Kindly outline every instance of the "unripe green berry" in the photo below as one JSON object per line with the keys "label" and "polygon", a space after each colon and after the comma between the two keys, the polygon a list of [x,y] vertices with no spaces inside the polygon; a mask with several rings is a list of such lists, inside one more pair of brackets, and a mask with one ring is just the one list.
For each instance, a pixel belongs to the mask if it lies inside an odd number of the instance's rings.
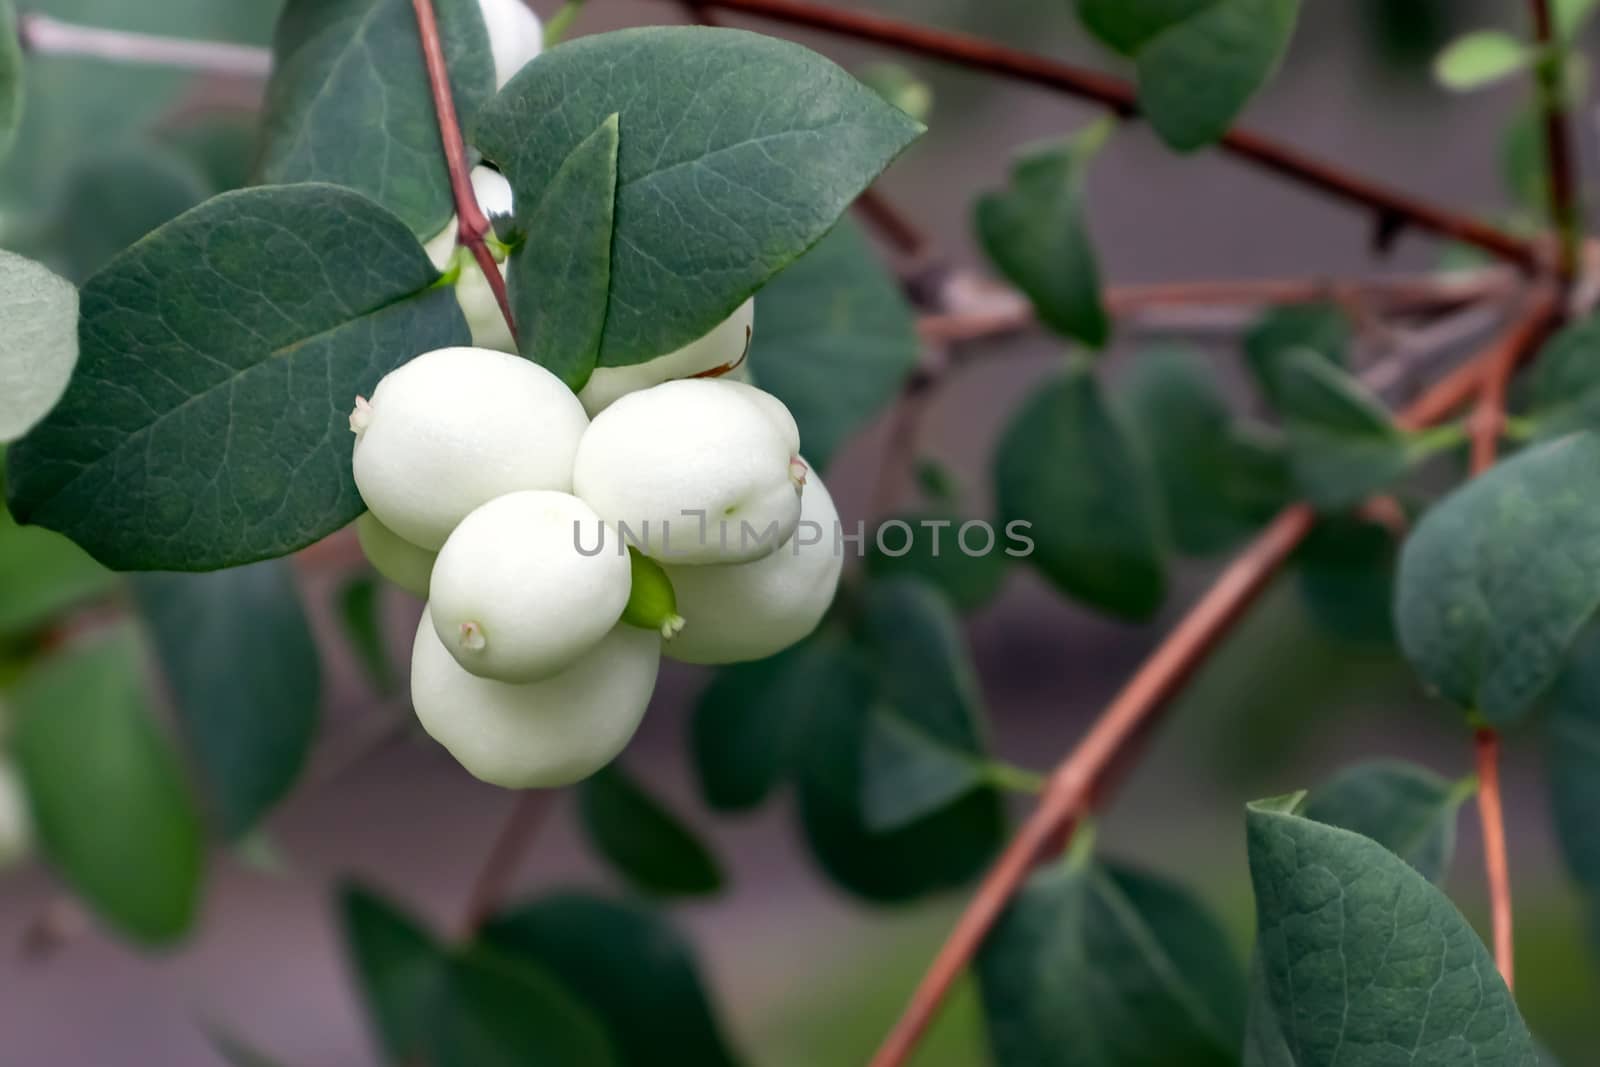
{"label": "unripe green berry", "polygon": [[656,630],[667,640],[674,638],[685,627],[685,619],[678,613],[675,593],[671,582],[661,565],[630,546],[628,550],[631,568],[632,584],[630,595],[622,616],[623,621],[633,626]]}
{"label": "unripe green berry", "polygon": [[370,511],[362,514],[356,521],[355,526],[358,541],[365,556],[378,573],[394,584],[420,598],[427,599],[430,578],[437,553],[423,549],[400,537],[377,520]]}

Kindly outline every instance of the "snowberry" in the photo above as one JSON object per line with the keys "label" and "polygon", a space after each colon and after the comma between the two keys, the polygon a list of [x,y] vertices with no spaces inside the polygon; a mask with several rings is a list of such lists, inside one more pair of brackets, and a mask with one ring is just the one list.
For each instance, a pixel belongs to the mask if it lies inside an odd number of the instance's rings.
{"label": "snowberry", "polygon": [[704,564],[749,561],[769,554],[790,537],[800,516],[800,492],[807,469],[798,456],[799,436],[793,419],[779,401],[746,384],[710,379],[689,379],[668,382],[625,396],[597,416],[579,444],[573,472],[573,491],[642,551],[664,562]]}
{"label": "snowberry", "polygon": [[423,549],[400,537],[377,520],[369,511],[357,518],[355,526],[358,541],[366,558],[380,575],[401,588],[421,598],[427,598],[430,578],[437,553]]}
{"label": "snowberry", "polygon": [[11,866],[27,856],[32,844],[32,822],[22,783],[14,765],[8,760],[0,758],[0,868]]}
{"label": "snowberry", "polygon": [[665,566],[676,595],[677,611],[685,620],[682,630],[663,649],[669,657],[689,663],[720,664],[765,658],[787,648],[813,631],[832,602],[841,572],[843,554],[836,539],[839,519],[835,506],[820,478],[813,474],[804,486],[800,523],[789,542],[767,557],[747,563],[705,566]]}
{"label": "snowberry", "polygon": [[747,372],[745,358],[753,329],[754,301],[751,297],[728,318],[704,336],[677,350],[642,363],[626,366],[596,368],[578,396],[592,418],[622,396],[671,380],[687,378],[724,368],[732,368],[724,375],[728,380],[743,381]]}
{"label": "snowberry", "polygon": [[582,500],[562,492],[526,491],[501,496],[469,513],[445,542],[434,567],[429,599],[431,616],[441,641],[463,668],[476,675],[507,682],[531,682],[557,674],[602,639],[615,626],[630,598],[630,560],[604,532],[600,518]]}
{"label": "snowberry", "polygon": [[573,458],[588,421],[574,394],[546,369],[517,356],[475,348],[454,348],[425,353],[385,376],[369,401],[359,398],[349,423],[355,433],[354,478],[364,500],[376,518],[400,537],[424,549],[437,550],[462,518],[480,505],[509,492],[531,489],[570,490]]}
{"label": "snowberry", "polygon": [[[455,288],[456,296],[470,329],[474,346],[514,353],[517,347],[488,280],[475,258],[463,255]],[[486,166],[478,166],[471,171],[471,184],[480,207],[491,220],[512,215],[514,207],[514,196],[510,184],[498,171]],[[425,244],[425,250],[436,269],[446,272],[456,255],[459,226],[459,219],[453,216],[448,226]],[[502,273],[509,273],[509,265],[502,265]]]}
{"label": "snowberry", "polygon": [[539,55],[543,48],[543,28],[539,19],[523,0],[479,0],[479,6],[488,36],[492,55],[497,89],[503,88],[526,63]]}
{"label": "snowberry", "polygon": [[621,624],[564,671],[537,683],[512,684],[481,678],[464,671],[441,642],[430,614],[425,610],[416,635],[412,666],[412,699],[423,728],[477,778],[508,788],[554,787],[569,784],[590,775],[614,758],[634,734],[652,694],[659,664],[661,637],[653,631]]}

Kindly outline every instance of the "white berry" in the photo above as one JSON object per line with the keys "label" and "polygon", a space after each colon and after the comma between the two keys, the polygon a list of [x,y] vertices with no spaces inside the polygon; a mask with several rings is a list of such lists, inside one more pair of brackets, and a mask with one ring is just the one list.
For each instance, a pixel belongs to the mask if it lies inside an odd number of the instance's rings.
{"label": "white berry", "polygon": [[798,458],[799,430],[780,402],[749,385],[712,379],[670,381],[623,397],[595,418],[579,445],[573,473],[574,491],[610,524],[619,524],[618,535],[664,563],[697,564],[740,562],[767,556],[790,537],[798,520],[806,467]]}
{"label": "white berry", "polygon": [[429,581],[437,553],[419,547],[400,537],[381,523],[369,511],[360,516],[355,523],[357,538],[364,555],[378,573],[394,584],[418,597],[426,599],[428,595]]}
{"label": "white berry", "polygon": [[722,377],[735,381],[747,381],[748,364],[745,358],[753,331],[754,301],[751,297],[727,319],[702,337],[679,349],[643,363],[626,366],[596,368],[578,396],[592,418],[622,396],[671,380],[687,378],[724,368],[730,368]]}
{"label": "white berry", "polygon": [[[512,353],[518,349],[488,279],[474,257],[462,256],[460,272],[455,284],[456,296],[470,330],[474,346]],[[486,166],[478,166],[471,171],[471,184],[480,207],[490,220],[510,216],[514,209],[514,196],[510,184],[498,171]],[[453,216],[448,226],[424,245],[425,250],[437,270],[446,271],[456,255],[460,220]],[[501,263],[502,276],[509,276],[510,263]]]}
{"label": "white berry", "polygon": [[588,777],[615,757],[636,731],[652,694],[659,664],[661,638],[657,632],[621,624],[566,670],[544,681],[518,685],[480,678],[463,670],[440,641],[430,614],[425,611],[416,634],[412,666],[412,699],[423,728],[477,778],[507,788],[557,787]]}
{"label": "white berry", "polygon": [[488,36],[493,60],[497,90],[504,87],[523,66],[541,53],[543,46],[543,28],[536,14],[521,0],[479,0],[479,6]]}
{"label": "white berry", "polygon": [[547,678],[568,667],[614,628],[628,603],[631,584],[629,557],[604,532],[600,518],[583,501],[564,492],[526,491],[501,496],[468,514],[446,541],[433,568],[429,609],[440,640],[464,669],[478,676],[520,684]]}
{"label": "white berry", "polygon": [[588,421],[575,396],[551,372],[518,356],[476,348],[451,348],[421,355],[383,378],[369,401],[358,400],[350,425],[355,432],[354,477],[366,505],[377,519],[399,536],[424,549],[438,550],[461,519],[479,506],[506,493],[529,489],[570,490],[573,459]]}
{"label": "white berry", "polygon": [[720,664],[760,659],[781,651],[812,633],[832,602],[841,573],[843,556],[836,508],[820,477],[810,476],[803,491],[801,520],[792,539],[773,554],[751,562],[725,565],[665,567],[676,595],[676,610],[686,621],[682,629],[663,649],[670,658],[689,663]]}

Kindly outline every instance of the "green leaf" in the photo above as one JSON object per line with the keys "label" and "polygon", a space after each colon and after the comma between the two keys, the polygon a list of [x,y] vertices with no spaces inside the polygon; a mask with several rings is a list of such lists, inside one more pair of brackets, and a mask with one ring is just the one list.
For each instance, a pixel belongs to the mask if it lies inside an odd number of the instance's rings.
{"label": "green leaf", "polygon": [[22,120],[25,95],[25,80],[24,61],[18,32],[17,15],[12,0],[0,0],[0,159],[4,158],[10,148]]}
{"label": "green leaf", "polygon": [[1510,33],[1496,30],[1482,30],[1466,34],[1453,41],[1439,54],[1434,65],[1435,76],[1444,87],[1457,91],[1466,91],[1482,88],[1526,69],[1533,63],[1536,53],[1528,44]]}
{"label": "green leaf", "polygon": [[1529,415],[1541,440],[1557,437],[1579,429],[1600,427],[1600,317],[1592,317],[1562,329],[1543,346],[1530,374]]}
{"label": "green leaf", "polygon": [[1271,78],[1287,50],[1298,14],[1299,0],[1215,0],[1193,15],[1164,29],[1139,48],[1136,58],[1140,108],[1154,129],[1171,148],[1184,153],[1213,143],[1223,136],[1251,97]]}
{"label": "green leaf", "polygon": [[160,659],[188,745],[212,797],[222,832],[231,840],[244,836],[286,794],[307,762],[316,730],[320,697],[320,661],[289,565],[278,560],[204,575],[152,574],[137,576],[133,587]]}
{"label": "green leaf", "polygon": [[1591,902],[1592,914],[1600,920],[1600,823],[1594,816],[1600,809],[1600,632],[1590,627],[1551,692],[1551,713],[1546,725],[1548,786],[1558,840],[1570,875]]}
{"label": "green leaf", "polygon": [[169,945],[188,931],[195,917],[203,874],[203,828],[177,759],[151,720],[144,691],[139,644],[133,631],[127,629],[44,663],[22,681],[14,697],[18,717],[12,747],[23,775],[42,853],[96,914],[129,938],[149,946]]}
{"label": "green leaf", "polygon": [[912,723],[886,710],[876,709],[869,717],[862,758],[863,789],[862,810],[864,825],[873,832],[887,832],[900,829],[931,813],[949,806],[985,783],[986,766],[983,760],[967,752],[946,746]]}
{"label": "green leaf", "polygon": [[829,61],[797,45],[741,31],[695,27],[646,27],[584,37],[562,44],[523,69],[480,115],[474,140],[511,180],[523,222],[577,144],[615,113],[621,133],[610,293],[599,363],[611,367],[642,362],[701,337],[825,234],[852,200],[921,132],[921,127]]}
{"label": "green leaf", "polygon": [[1129,620],[1149,619],[1165,598],[1164,530],[1154,478],[1121,419],[1106,404],[1099,386],[1086,366],[1075,365],[1060,377],[1039,387],[1004,432],[995,463],[996,497],[1003,523],[1031,522],[1027,535],[1037,543],[1029,561],[1064,593],[1112,615]]}
{"label": "green leaf", "polygon": [[[449,177],[425,66],[414,8],[410,0],[290,0],[278,23],[273,49],[274,73],[267,90],[263,126],[262,176],[269,183],[328,182],[359,190],[400,218],[422,239],[442,232],[454,213]],[[494,92],[494,71],[487,32],[475,0],[434,0],[455,103],[464,128]]]}
{"label": "green leaf", "polygon": [[1600,438],[1586,433],[1525,450],[1457,490],[1426,514],[1404,544],[1401,555],[1395,618],[1402,648],[1427,686],[1461,708],[1477,711],[1495,725],[1506,726],[1521,718],[1554,681],[1574,640],[1600,604]]}
{"label": "green leaf", "polygon": [[614,763],[579,784],[578,799],[583,825],[593,845],[633,886],[646,893],[665,897],[714,893],[722,887],[724,877],[714,856],[689,828]]}
{"label": "green leaf", "polygon": [[[998,538],[987,549],[990,524],[941,509],[896,515],[879,526],[880,536],[873,538],[866,557],[867,572],[877,578],[911,578],[920,579],[946,596],[960,612],[974,612],[990,602],[999,590],[1007,572],[1009,561]],[[973,531],[964,536],[963,529]]]}
{"label": "green leaf", "polygon": [[921,348],[913,312],[898,284],[855,223],[846,217],[819,243],[782,272],[760,292],[749,357],[753,381],[783,401],[797,420],[806,460],[823,471],[847,440],[894,400],[919,359]]}
{"label": "green leaf", "polygon": [[981,196],[976,205],[976,230],[988,256],[1004,274],[1028,296],[1042,322],[1060,334],[1099,349],[1109,338],[1110,326],[1102,301],[1100,277],[1084,209],[1084,187],[1089,165],[1115,128],[1110,121],[1101,121],[1068,138],[1032,147],[1015,161],[1006,190]]}
{"label": "green leaf", "polygon": [[1078,17],[1092,34],[1109,47],[1123,55],[1132,56],[1143,46],[1164,31],[1196,16],[1215,4],[1217,0],[1076,0]]}
{"label": "green leaf", "polygon": [[1406,474],[1419,456],[1405,433],[1398,428],[1383,405],[1355,380],[1320,355],[1306,348],[1287,352],[1280,367],[1278,404],[1283,416],[1291,465],[1299,490],[1321,510],[1339,510],[1351,507]]}
{"label": "green leaf", "polygon": [[381,614],[381,584],[369,575],[350,578],[337,592],[336,616],[343,634],[376,693],[381,696],[391,695],[399,687],[399,680],[387,644]]}
{"label": "green leaf", "polygon": [[1098,1067],[1140,1067],[1151,1064],[1227,1067],[1236,1063],[1243,1016],[1244,977],[1222,930],[1203,906],[1180,887],[1148,875],[1080,862],[1056,865],[1034,876],[1008,907],[978,953],[977,969],[996,1067],[1066,1067],[1092,1063]]}
{"label": "green leaf", "polygon": [[510,296],[522,354],[551,370],[575,391],[581,389],[592,373],[599,356],[609,297],[618,174],[619,116],[613,113],[568,155],[528,217],[526,240],[513,252],[508,265]]}
{"label": "green leaf", "polygon": [[1283,368],[1291,352],[1306,348],[1321,355],[1337,366],[1344,367],[1351,336],[1351,324],[1345,311],[1334,303],[1307,303],[1281,306],[1268,311],[1247,333],[1243,341],[1247,367],[1265,398],[1276,408],[1281,402]]}
{"label": "green leaf", "polygon": [[1321,1067],[1334,1064],[1475,1063],[1535,1067],[1538,1059],[1528,1031],[1481,941],[1446,896],[1412,867],[1378,843],[1354,833],[1293,815],[1252,806],[1247,816],[1249,853],[1264,977],[1293,1067]]}
{"label": "green leaf", "polygon": [[79,604],[110,596],[120,587],[120,578],[100,565],[65,537],[42,528],[16,526],[4,509],[0,507],[0,637],[22,635],[44,627],[61,614]]}
{"label": "green leaf", "polygon": [[1574,41],[1594,14],[1600,0],[1554,0],[1552,5],[1555,27],[1560,38],[1566,41]]}
{"label": "green leaf", "polygon": [[6,325],[0,333],[0,445],[20,438],[48,414],[66,390],[79,356],[78,327],[79,296],[74,286],[37,263],[12,253],[0,250],[0,321]]}
{"label": "green leaf", "polygon": [[387,1062],[426,1062],[432,1067],[606,1067],[617,1063],[605,1034],[594,1017],[546,974],[526,963],[478,946],[452,950],[441,945],[419,924],[374,894],[352,887],[341,894],[340,909],[347,953]]}
{"label": "green leaf", "polygon": [[18,519],[58,529],[114,569],[210,570],[284,555],[336,531],[363,510],[352,476],[347,414],[356,395],[369,393],[384,374],[421,352],[469,342],[469,334],[452,292],[431,287],[438,276],[404,225],[355,192],[314,184],[225,193],[176,219],[118,257],[84,286],[79,369],[57,409],[8,455],[10,504]]}
{"label": "green leaf", "polygon": [[700,976],[691,946],[662,915],[643,906],[575,893],[561,893],[506,911],[487,923],[480,940],[505,956],[529,961],[553,977],[603,1023],[617,1045],[619,1067],[733,1067],[738,1062],[728,1046]]}
{"label": "green leaf", "polygon": [[934,97],[931,86],[906,67],[895,63],[875,62],[861,69],[859,75],[861,81],[914,120],[926,123],[930,117],[933,109]]}
{"label": "green leaf", "polygon": [[1305,818],[1358,833],[1380,843],[1432,882],[1442,881],[1454,849],[1459,806],[1472,794],[1472,782],[1452,782],[1416,765],[1396,760],[1384,760],[1350,766],[1307,795],[1302,813]]}
{"label": "green leaf", "polygon": [[1139,353],[1122,382],[1117,402],[1127,421],[1142,438],[1158,479],[1176,547],[1185,554],[1207,556],[1231,549],[1290,501],[1288,468],[1281,447],[1236,422],[1204,354],[1181,348],[1163,348]]}
{"label": "green leaf", "polygon": [[1347,640],[1388,644],[1394,640],[1393,606],[1395,574],[1399,544],[1396,532],[1381,524],[1353,516],[1322,516],[1295,554],[1299,592],[1314,620],[1333,635]]}

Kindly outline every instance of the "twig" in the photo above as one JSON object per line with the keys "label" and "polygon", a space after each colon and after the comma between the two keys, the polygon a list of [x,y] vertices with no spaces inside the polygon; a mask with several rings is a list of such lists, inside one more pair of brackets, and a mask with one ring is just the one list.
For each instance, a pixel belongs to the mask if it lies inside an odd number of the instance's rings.
{"label": "twig", "polygon": [[517,330],[504,279],[485,238],[493,229],[478,203],[471,182],[465,146],[453,97],[442,41],[432,0],[413,0],[425,63],[451,183],[458,221],[458,243],[471,251],[489,284],[513,338],[517,338]]}
{"label": "twig", "polygon": [[1569,282],[1575,278],[1579,267],[1582,239],[1578,200],[1576,167],[1566,103],[1565,42],[1558,41],[1550,0],[1529,0],[1537,41],[1542,51],[1537,67],[1538,107],[1542,117],[1551,218],[1559,244],[1558,268],[1563,279]]}
{"label": "twig", "polygon": [[200,41],[79,25],[37,13],[25,13],[18,16],[18,38],[24,51],[39,55],[74,56],[134,64],[172,67],[206,73],[257,80],[264,79],[271,70],[271,55],[267,49],[224,42]]}
{"label": "twig", "polygon": [[[1156,715],[1231,628],[1310,531],[1316,518],[1309,506],[1295,505],[1280,513],[1232,563],[1145,662],[1052,775],[1041,800],[986,877],[914,993],[906,1009],[871,1062],[871,1067],[903,1067],[946,995],[1029,872],[1041,850],[1068,835],[1094,798],[1103,775],[1129,741],[1151,726]],[[1402,425],[1421,426],[1439,421],[1471,399],[1483,381],[1485,362],[1498,357],[1498,346],[1451,373],[1398,416]]]}
{"label": "twig", "polygon": [[1479,783],[1477,801],[1482,827],[1486,872],[1490,892],[1494,951],[1497,967],[1508,989],[1513,989],[1514,974],[1513,913],[1499,770],[1500,740],[1496,730],[1486,727],[1475,731],[1475,744]]}
{"label": "twig", "polygon": [[542,824],[554,794],[547,790],[525,790],[516,797],[510,813],[498,834],[471,889],[462,924],[463,938],[472,938],[503,902],[517,871],[517,866]]}
{"label": "twig", "polygon": [[1546,288],[1534,295],[1525,313],[1517,318],[1496,342],[1484,363],[1477,405],[1469,428],[1471,439],[1471,470],[1474,475],[1481,474],[1494,464],[1505,418],[1506,396],[1512,374],[1518,364],[1531,355],[1554,320],[1559,306],[1555,294]]}
{"label": "twig", "polygon": [[[734,11],[836,33],[1027,82],[1093,101],[1126,118],[1139,114],[1135,88],[1119,79],[978,38],[856,11],[830,7],[801,0],[699,0],[702,7]],[[1383,222],[1407,224],[1481,248],[1524,268],[1535,269],[1542,263],[1536,243],[1507,233],[1478,220],[1393,190],[1258,134],[1236,128],[1218,142],[1223,150],[1329,195],[1372,209]]]}

